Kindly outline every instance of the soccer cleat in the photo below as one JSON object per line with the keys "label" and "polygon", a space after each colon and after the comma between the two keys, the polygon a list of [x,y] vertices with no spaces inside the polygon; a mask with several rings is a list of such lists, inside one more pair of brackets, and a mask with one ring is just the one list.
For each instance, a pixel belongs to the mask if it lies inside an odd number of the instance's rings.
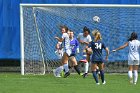
{"label": "soccer cleat", "polygon": [[105,81],[101,84],[105,85],[106,83],[106,81]]}
{"label": "soccer cleat", "polygon": [[58,75],[55,77],[59,77],[58,78],[62,76]]}
{"label": "soccer cleat", "polygon": [[86,78],[88,75],[88,73],[84,73],[83,76],[83,78]]}
{"label": "soccer cleat", "polygon": [[80,76],[83,76],[82,72],[81,74],[80,72]]}
{"label": "soccer cleat", "polygon": [[134,85],[136,85],[136,82],[134,82]]}
{"label": "soccer cleat", "polygon": [[64,77],[64,71],[62,70],[60,74],[60,76]]}
{"label": "soccer cleat", "polygon": [[100,85],[100,83],[96,83],[96,85]]}
{"label": "soccer cleat", "polygon": [[64,78],[68,77],[70,74],[70,72],[66,72],[64,76]]}
{"label": "soccer cleat", "polygon": [[130,84],[133,84],[133,78],[130,78],[130,82],[129,80]]}

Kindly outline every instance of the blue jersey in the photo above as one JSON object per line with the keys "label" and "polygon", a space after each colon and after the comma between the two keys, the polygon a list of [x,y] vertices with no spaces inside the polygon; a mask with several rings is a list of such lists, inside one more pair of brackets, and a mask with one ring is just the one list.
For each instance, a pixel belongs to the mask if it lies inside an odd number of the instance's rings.
{"label": "blue jersey", "polygon": [[92,62],[97,61],[103,61],[102,49],[105,49],[106,48],[105,44],[101,41],[94,42],[92,41],[89,45],[88,47],[91,47],[93,52],[92,57]]}
{"label": "blue jersey", "polygon": [[76,38],[72,38],[74,39],[70,40],[70,44],[72,52],[72,54],[76,54],[77,48],[79,48],[79,43],[77,39]]}

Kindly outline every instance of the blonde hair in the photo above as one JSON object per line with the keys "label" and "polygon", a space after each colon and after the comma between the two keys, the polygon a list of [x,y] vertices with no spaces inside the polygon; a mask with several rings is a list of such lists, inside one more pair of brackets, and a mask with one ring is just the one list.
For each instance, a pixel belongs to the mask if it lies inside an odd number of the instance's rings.
{"label": "blonde hair", "polygon": [[95,29],[92,31],[92,35],[95,36],[96,33],[99,32],[97,29]]}
{"label": "blonde hair", "polygon": [[93,30],[92,35],[94,36],[94,40],[95,42],[99,40],[103,40],[102,39],[101,33],[97,30]]}

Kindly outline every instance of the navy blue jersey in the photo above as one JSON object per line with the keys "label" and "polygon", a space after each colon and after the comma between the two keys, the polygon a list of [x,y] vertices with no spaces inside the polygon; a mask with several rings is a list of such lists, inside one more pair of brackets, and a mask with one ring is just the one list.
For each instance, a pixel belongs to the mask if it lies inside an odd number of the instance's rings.
{"label": "navy blue jersey", "polygon": [[91,47],[93,52],[92,57],[92,62],[97,61],[103,61],[102,49],[105,49],[106,48],[105,44],[101,41],[94,42],[92,41],[89,45],[88,47]]}

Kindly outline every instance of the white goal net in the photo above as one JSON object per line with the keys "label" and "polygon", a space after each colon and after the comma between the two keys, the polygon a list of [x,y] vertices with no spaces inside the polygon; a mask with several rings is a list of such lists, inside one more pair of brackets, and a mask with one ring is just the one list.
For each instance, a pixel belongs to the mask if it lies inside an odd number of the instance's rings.
{"label": "white goal net", "polygon": [[[60,25],[65,25],[69,28],[75,32],[75,37],[81,32],[84,26],[87,26],[91,31],[95,29],[99,29],[100,30],[103,37],[103,40],[105,43],[110,49],[111,50],[121,45],[126,42],[130,33],[134,31],[140,34],[139,28],[140,29],[139,23],[140,25],[140,6],[136,5],[58,5],[36,4],[21,4],[20,7],[20,12],[21,34],[21,71],[23,75],[26,74],[45,74],[45,72],[51,72],[53,68],[59,65],[59,60],[56,54],[55,53],[55,46],[57,42],[54,38],[56,36],[61,36],[61,34],[59,28]],[[114,53],[109,56],[109,61],[112,62],[124,62],[124,60],[127,60],[127,53],[128,53],[127,49],[124,49],[124,50]],[[100,17],[100,21],[99,23],[95,23],[93,22],[93,18],[94,16],[98,16]],[[81,54],[77,54],[77,60],[81,59]]]}

